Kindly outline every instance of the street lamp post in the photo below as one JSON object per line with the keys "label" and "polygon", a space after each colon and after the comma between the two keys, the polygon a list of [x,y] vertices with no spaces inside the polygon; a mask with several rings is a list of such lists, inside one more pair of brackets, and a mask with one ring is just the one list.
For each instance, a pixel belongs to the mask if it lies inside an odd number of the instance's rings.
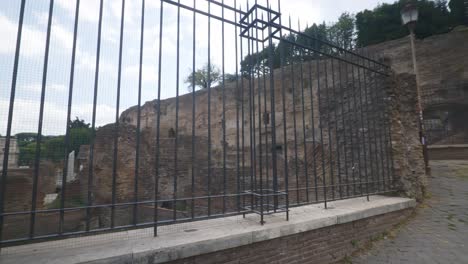
{"label": "street lamp post", "polygon": [[429,173],[428,159],[427,146],[424,133],[423,110],[422,103],[420,82],[419,75],[416,58],[415,41],[415,36],[414,31],[418,17],[419,13],[416,5],[412,4],[408,4],[402,8],[401,13],[402,24],[407,26],[410,32],[410,37],[412,56],[414,73],[416,77],[417,99],[417,103],[419,118],[419,132],[421,143],[423,147],[423,154],[425,166],[426,173]]}

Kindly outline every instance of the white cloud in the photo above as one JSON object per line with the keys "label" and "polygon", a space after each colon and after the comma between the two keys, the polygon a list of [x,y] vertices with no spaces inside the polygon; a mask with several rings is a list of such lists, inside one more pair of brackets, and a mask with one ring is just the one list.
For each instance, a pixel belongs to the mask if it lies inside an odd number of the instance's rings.
{"label": "white cloud", "polygon": [[[125,23],[133,25],[137,22],[137,19],[139,21],[141,13],[141,2],[139,1],[126,1],[125,4]],[[121,15],[121,13],[122,1],[113,1],[109,3],[114,17],[120,21]],[[149,1],[147,2],[151,2],[153,1]]]}
{"label": "white cloud", "polygon": [[[38,100],[28,99],[16,99],[15,102],[12,129],[12,134],[23,132],[36,132],[38,123],[39,111],[40,104]],[[67,113],[67,108],[63,105],[50,102],[45,102],[44,107],[43,132],[46,135],[55,135],[64,134],[65,130]],[[114,122],[115,114],[115,108],[104,104],[98,104],[96,112],[96,127]],[[93,105],[88,103],[84,104],[74,104],[73,107],[72,117],[78,116],[80,118],[84,119],[88,122],[91,122],[92,109]],[[6,113],[8,113],[9,101],[3,98],[0,101],[0,106],[1,120],[7,120]],[[6,130],[6,122],[0,122],[0,133],[4,134]]]}
{"label": "white cloud", "polygon": [[[88,22],[97,22],[99,17],[99,1],[91,0],[81,0],[80,2],[79,19]],[[66,0],[57,0],[56,3],[63,9],[64,9],[69,12],[69,16],[74,18],[75,13],[76,1]]]}
{"label": "white cloud", "polygon": [[[158,80],[157,77],[157,69],[156,65],[144,64],[143,63],[142,72],[142,78],[143,82],[155,82]],[[132,78],[134,80],[138,80],[139,78],[139,65],[132,65],[126,67],[124,73],[128,78]]]}
{"label": "white cloud", "polygon": [[[92,54],[84,51],[78,50],[77,53],[77,66],[82,69],[88,71],[95,72],[96,66],[96,54]],[[103,73],[112,77],[116,75],[117,73],[117,69],[116,65],[113,64],[104,58],[103,58],[101,53],[101,57],[99,63],[99,74]]]}
{"label": "white cloud", "polygon": [[58,42],[63,47],[66,49],[71,51],[73,43],[73,36],[72,32],[68,31],[65,27],[58,23],[55,23],[55,20],[54,23],[52,27],[52,31],[51,35],[53,40]]}
{"label": "white cloud", "polygon": [[[21,55],[30,56],[41,54],[43,54],[45,45],[45,33],[34,29],[27,25],[23,25],[23,28],[21,44]],[[7,17],[0,13],[0,34],[3,38],[0,44],[0,54],[4,54],[11,55],[15,53],[17,32],[18,30],[17,24],[8,19]]]}
{"label": "white cloud", "polygon": [[[62,93],[66,91],[67,91],[67,87],[65,85],[56,83],[46,84],[46,91],[54,93]],[[42,90],[42,84],[37,83],[35,84],[24,85],[24,90],[34,93],[40,93]]]}
{"label": "white cloud", "polygon": [[[47,22],[47,13],[35,13],[38,21],[38,25],[43,25],[42,29],[39,29],[30,25],[24,24],[23,29],[21,43],[21,55],[28,56],[35,56],[44,54],[46,35],[46,31],[44,25],[46,26]],[[17,32],[18,28],[17,23],[12,21],[0,13],[0,34],[6,38],[0,43],[0,54],[6,54],[10,55],[14,54],[15,50]],[[64,48],[68,50],[71,50],[73,42],[73,34],[69,31],[55,19],[53,21],[51,36],[51,48],[58,47]]]}

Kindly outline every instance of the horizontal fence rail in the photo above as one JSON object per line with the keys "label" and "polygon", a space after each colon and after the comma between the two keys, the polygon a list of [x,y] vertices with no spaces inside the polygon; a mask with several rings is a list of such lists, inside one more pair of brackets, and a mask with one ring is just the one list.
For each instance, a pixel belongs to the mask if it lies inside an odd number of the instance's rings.
{"label": "horizontal fence rail", "polygon": [[5,107],[0,108],[2,154],[0,208],[0,243],[2,247],[41,240],[148,227],[157,235],[157,226],[234,215],[259,214],[259,223],[266,223],[266,215],[282,213],[288,221],[290,207],[321,203],[327,208],[330,201],[393,192],[393,162],[387,95],[384,88],[389,75],[389,67],[379,58],[363,49],[332,43],[333,37],[313,26],[302,29],[300,23],[294,28],[291,18],[284,24],[280,1],[237,2],[181,0],[95,1],[93,5],[83,1],[23,1],[2,4],[0,22],[8,26],[8,53],[2,55],[2,87],[11,87],[0,91]]}

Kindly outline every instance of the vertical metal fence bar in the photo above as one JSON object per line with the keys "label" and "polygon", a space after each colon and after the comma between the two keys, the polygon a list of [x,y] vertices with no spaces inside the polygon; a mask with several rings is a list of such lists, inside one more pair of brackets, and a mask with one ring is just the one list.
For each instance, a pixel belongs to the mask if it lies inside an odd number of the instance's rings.
{"label": "vertical metal fence bar", "polygon": [[[293,55],[292,55],[290,67],[291,81],[292,100],[293,112],[293,119],[294,141],[294,155],[295,167],[296,189],[296,203],[298,204],[300,203],[299,176],[298,167],[299,169],[298,160],[297,142],[296,115],[296,105],[295,100],[296,102],[295,89],[295,85],[294,64],[294,52],[293,50]],[[291,17],[289,17],[289,26],[291,29]],[[292,50],[295,48],[291,45],[290,45]]]}
{"label": "vertical metal fence bar", "polygon": [[[355,131],[351,133],[356,136],[357,156],[357,169],[358,183],[355,182],[354,185],[355,187],[359,183],[359,195],[363,195],[363,189],[361,171],[362,168],[361,151],[363,152],[366,150],[361,148],[361,140],[359,130],[360,121],[360,116],[358,115],[359,109],[357,100],[356,95],[359,91],[359,84],[356,83],[356,76],[355,65],[351,65],[352,84],[352,88],[353,110],[352,108],[353,118],[354,122],[351,124],[351,129]],[[352,60],[352,58],[349,59]]]}
{"label": "vertical metal fence bar", "polygon": [[93,177],[94,169],[93,171],[94,161],[94,153],[96,129],[96,111],[98,90],[99,74],[100,53],[101,45],[102,16],[103,12],[103,0],[100,1],[99,17],[98,28],[97,45],[95,73],[94,85],[93,104],[91,135],[90,144],[89,155],[88,182],[87,197],[86,220],[86,231],[89,233],[90,229],[91,207],[93,203],[92,199],[93,185]]}
{"label": "vertical metal fence bar", "polygon": [[[386,96],[388,96],[384,87],[379,89],[381,92],[381,99],[382,111],[381,113],[383,122],[384,130],[385,151],[387,172],[388,182],[387,190],[392,189],[393,187],[393,163],[392,146],[392,142],[391,135],[392,135],[390,126],[391,126],[390,122],[391,122],[390,118],[387,113],[389,112],[387,104],[389,101]],[[366,57],[370,57],[368,52]],[[389,78],[387,77],[380,77],[383,78]],[[371,64],[369,61],[369,66]]]}
{"label": "vertical metal fence bar", "polygon": [[119,111],[120,103],[121,81],[122,57],[123,40],[124,26],[125,2],[125,0],[122,0],[121,13],[120,37],[119,44],[119,57],[118,68],[117,85],[116,106],[115,117],[114,140],[113,158],[112,183],[112,195],[111,218],[111,230],[115,225],[115,214],[116,192],[116,187],[117,167],[118,149],[119,127]]}
{"label": "vertical metal fence bar", "polygon": [[[273,38],[272,33],[273,35],[272,27],[270,24],[268,27],[269,38],[268,36],[269,46],[269,57],[270,79],[270,90],[271,124],[272,130],[271,134],[272,146],[271,150],[272,152],[272,168],[273,188],[274,194],[275,192],[274,199],[274,211],[278,210],[278,196],[276,195],[278,191],[277,163],[276,142],[276,110],[275,106],[276,104],[275,97],[274,70],[273,57],[274,51]],[[271,21],[272,17],[271,16],[271,12],[268,12],[268,21]],[[268,9],[272,10],[270,5],[269,0],[267,0]]]}
{"label": "vertical metal fence bar", "polygon": [[[351,176],[352,184],[351,184],[353,191],[353,196],[356,195],[356,190],[355,169],[355,165],[356,167],[354,156],[354,149],[353,136],[354,138],[353,131],[353,122],[348,119],[350,119],[350,115],[352,111],[351,104],[351,100],[352,92],[353,91],[349,92],[355,88],[350,83],[348,63],[345,63],[345,74],[346,88],[346,92],[345,92],[348,103],[347,105],[348,109],[346,112],[346,118],[348,121],[348,127],[350,131],[349,138],[350,143],[351,165]],[[344,55],[345,61],[347,53],[345,51]],[[346,186],[350,186],[349,180]]]}
{"label": "vertical metal fence bar", "polygon": [[47,29],[47,33],[45,47],[44,63],[43,68],[42,84],[40,102],[39,119],[38,126],[38,130],[36,138],[35,160],[34,165],[32,195],[29,234],[29,238],[33,238],[35,233],[36,208],[37,204],[37,196],[39,176],[40,158],[41,152],[43,120],[45,99],[45,95],[47,82],[48,64],[50,45],[50,39],[52,23],[53,13],[54,0],[50,0]]}
{"label": "vertical metal fence bar", "polygon": [[209,13],[208,20],[208,72],[208,82],[207,80],[208,86],[207,85],[208,93],[208,170],[207,174],[208,180],[207,178],[208,198],[208,216],[212,215],[211,214],[211,15],[210,17],[211,11],[211,3],[212,2],[208,1],[208,15]]}
{"label": "vertical metal fence bar", "polygon": [[[381,123],[382,119],[380,113],[381,109],[380,105],[381,103],[379,94],[377,90],[380,88],[377,85],[376,80],[374,74],[370,73],[373,78],[369,84],[370,90],[370,95],[372,102],[374,106],[374,110],[372,111],[373,115],[374,129],[375,129],[374,133],[375,151],[380,153],[380,157],[378,157],[377,165],[380,162],[378,173],[382,179],[377,182],[378,187],[379,186],[378,190],[385,191],[386,181],[385,176],[385,172],[383,160],[383,144],[382,139],[383,133],[381,133],[383,125]],[[382,189],[379,188],[382,183]],[[366,77],[364,74],[364,78]],[[376,155],[377,157],[377,152]]]}
{"label": "vertical metal fence bar", "polygon": [[[244,73],[242,67],[241,69],[241,115],[242,119],[241,126],[241,130],[242,152],[241,158],[242,162],[242,191],[244,192],[246,191],[245,158],[245,120],[244,93],[245,88],[244,83]],[[243,41],[242,37],[239,38],[240,42],[240,55],[241,61],[244,57],[243,56]],[[245,199],[245,195],[243,195],[242,198],[242,205],[244,211],[245,209],[246,203]],[[242,8],[240,5],[239,9],[242,10]],[[242,19],[242,17],[239,18]]]}
{"label": "vertical metal fence bar", "polygon": [[157,237],[158,217],[158,209],[159,187],[159,176],[160,154],[160,120],[161,98],[161,87],[162,55],[162,45],[163,23],[163,1],[161,1],[160,6],[160,30],[159,38],[158,71],[158,77],[157,100],[157,110],[156,133],[156,141],[155,150],[156,154],[155,171],[155,176],[154,201],[155,199],[154,206],[154,218],[153,235]]}
{"label": "vertical metal fence bar", "polygon": [[[259,183],[260,201],[261,223],[263,224],[263,183],[263,173],[262,138],[262,128],[261,119],[262,121],[261,114],[261,96],[262,90],[261,83],[262,79],[260,66],[260,62],[259,58],[260,56],[259,43],[258,39],[259,39],[258,29],[255,25],[255,37],[257,40],[255,41],[256,49],[256,61],[257,89],[257,94],[258,124],[258,131],[259,138],[258,143],[259,151],[258,159],[259,157],[258,165],[259,163]],[[255,17],[258,18],[258,12],[256,7],[255,12]],[[255,0],[255,4],[257,5],[257,0]],[[263,13],[262,15],[262,21],[263,19]]]}
{"label": "vertical metal fence bar", "polygon": [[[225,24],[222,20],[222,42],[221,46],[222,50],[222,119],[223,141],[223,195],[223,206],[222,213],[225,214],[226,210],[226,196],[227,192],[226,187],[227,189],[226,182],[226,147],[227,143],[226,138],[226,119],[225,110],[226,106],[225,91],[225,49],[224,45],[225,43],[225,33],[224,35]],[[221,1],[223,5],[221,8],[222,17],[224,21],[224,0]]]}
{"label": "vertical metal fence bar", "polygon": [[[254,132],[253,127],[254,123],[253,118],[254,111],[253,104],[252,77],[253,79],[252,69],[251,66],[248,73],[249,87],[249,130],[250,142],[249,140],[250,146],[250,190],[253,192],[255,189],[255,162],[254,141]],[[253,49],[253,45],[250,40],[251,34],[250,29],[248,30],[247,47],[248,53],[247,55],[249,59],[249,64],[251,65],[253,64],[252,59]],[[251,195],[251,208],[254,208],[254,197],[255,196]],[[250,7],[247,0],[247,12]],[[250,18],[248,18],[246,23],[250,23]]]}
{"label": "vertical metal fence bar", "polygon": [[[369,130],[374,128],[370,128],[369,123],[369,119],[367,105],[369,102],[367,96],[367,89],[366,84],[362,85],[361,78],[361,69],[362,68],[358,67],[358,87],[359,99],[361,120],[360,124],[361,128],[363,151],[364,165],[365,189],[367,201],[369,201],[369,187],[368,170],[366,142],[366,133],[368,137],[368,143],[369,157],[373,157],[372,156],[371,140]],[[365,100],[363,101],[362,89],[364,85],[364,94]],[[369,162],[372,164],[372,161]]]}
{"label": "vertical metal fence bar", "polygon": [[[374,89],[374,97],[378,99],[376,99],[375,103],[379,109],[379,115],[378,117],[381,123],[384,130],[379,138],[381,146],[382,171],[384,170],[384,166],[383,161],[385,155],[386,160],[388,183],[392,182],[390,175],[390,169],[388,153],[388,142],[391,146],[391,140],[388,140],[387,136],[391,136],[391,132],[389,129],[388,122],[390,121],[386,115],[385,93],[383,86],[379,88],[377,80],[379,79],[376,74],[373,74]],[[385,185],[383,190],[388,190]],[[384,142],[382,142],[382,137],[384,137]],[[393,157],[390,152],[391,160]],[[383,146],[385,142],[385,147]],[[369,66],[370,68],[370,61]],[[393,166],[393,160],[392,163]],[[386,176],[382,175],[384,177]],[[388,130],[388,135],[387,133]]]}
{"label": "vertical metal fence bar", "polygon": [[[250,77],[249,75],[250,85],[249,83],[250,93],[249,98],[251,106],[250,112],[251,122],[250,130],[251,136],[251,148],[252,154],[251,152],[252,180],[252,191],[257,192],[257,167],[256,144],[256,134],[255,101],[255,69],[251,68],[250,71]],[[249,65],[253,66],[253,57],[255,53],[254,46],[254,31],[252,27],[249,31],[249,35],[250,39],[249,42],[250,50],[249,54],[251,64]],[[255,209],[258,204],[257,200],[252,195],[252,202],[255,203]],[[249,17],[249,23],[253,23],[253,17],[251,20]]]}
{"label": "vertical metal fence bar", "polygon": [[[193,36],[192,51],[192,78],[191,82],[192,90],[192,126],[191,159],[191,198],[192,196],[191,203],[191,218],[194,219],[195,217],[195,198],[194,200],[195,194],[195,155],[196,151],[195,146],[195,142],[196,138],[195,133],[196,125],[195,127],[196,109],[196,98],[195,89],[196,91],[195,82],[195,65],[196,53],[196,13],[197,12],[193,11],[193,25],[192,32]],[[193,0],[193,7],[195,11],[196,5],[196,0]]]}
{"label": "vertical metal fence bar", "polygon": [[[284,43],[280,43],[277,45],[281,45],[280,50],[280,66],[281,70],[280,74],[281,80],[281,92],[282,100],[283,122],[283,132],[284,164],[284,181],[286,196],[286,200],[287,220],[289,220],[289,182],[288,159],[288,151],[287,130],[286,107],[286,93],[284,73],[285,61]],[[278,0],[278,12],[281,13],[281,0]],[[283,32],[281,27],[280,30],[280,37],[283,38]],[[279,24],[282,25],[282,20],[281,15],[279,19]],[[271,147],[274,148],[276,147]]]}
{"label": "vertical metal fence bar", "polygon": [[[306,202],[309,203],[309,179],[307,163],[308,160],[307,155],[307,136],[306,132],[305,113],[305,106],[304,85],[304,74],[303,70],[304,56],[304,50],[302,47],[300,50],[300,61],[299,59],[300,65],[301,95],[302,117],[302,123],[303,141],[303,145],[304,151],[303,149],[304,159],[304,173],[306,185],[306,190],[305,188],[306,196]],[[298,21],[298,28],[300,32],[301,30],[300,21]]]}
{"label": "vertical metal fence bar", "polygon": [[139,185],[138,187],[139,182],[140,150],[140,143],[141,139],[140,135],[141,125],[141,107],[142,85],[142,72],[144,45],[143,47],[144,41],[144,33],[145,11],[145,0],[142,0],[141,13],[141,24],[140,35],[139,66],[138,94],[137,117],[136,140],[136,148],[135,165],[134,190],[133,221],[133,225],[136,226],[138,222],[138,203],[137,205],[139,199],[138,195]]}
{"label": "vertical metal fence bar", "polygon": [[[370,169],[372,186],[372,190],[373,191],[369,190],[369,184],[370,185],[368,176],[366,176],[367,178],[367,182],[366,187],[368,190],[367,192],[375,192],[375,184],[376,182],[375,177],[376,177],[373,164],[375,163],[375,157],[374,153],[372,149],[372,135],[373,129],[371,126],[369,115],[370,110],[369,109],[369,104],[372,102],[369,102],[368,97],[369,90],[367,85],[365,81],[364,83],[364,102],[362,102],[362,106],[361,114],[365,120],[367,122],[366,123],[362,125],[367,127],[366,132],[367,130],[367,139],[369,151],[369,160],[370,164],[369,169]],[[359,85],[361,84],[360,71],[358,68],[359,80]],[[368,167],[366,165],[366,172],[367,174],[367,169]],[[369,195],[367,195],[368,200],[369,199]]]}
{"label": "vertical metal fence bar", "polygon": [[[260,120],[264,119],[263,120],[264,129],[265,133],[265,165],[266,189],[269,189],[269,156],[268,152],[269,148],[268,139],[268,126],[267,122],[268,118],[267,103],[267,89],[266,76],[267,74],[265,65],[263,65],[263,69],[262,73],[263,77],[263,91],[264,89],[263,97],[264,101],[263,110],[263,118],[260,117],[262,115],[259,115],[259,124],[260,130],[261,128],[261,124]],[[265,49],[265,45],[263,40],[262,43],[262,53]],[[266,196],[267,202],[265,203],[269,204],[270,196]],[[263,29],[262,32],[261,39],[265,39],[264,33]],[[259,105],[259,114],[261,110],[260,104]],[[261,138],[260,140],[260,146],[262,143]],[[267,207],[267,211],[269,211],[269,207]],[[263,19],[263,12],[262,14],[262,21]]]}
{"label": "vertical metal fence bar", "polygon": [[70,77],[68,96],[67,116],[67,120],[65,138],[64,169],[62,173],[62,183],[60,195],[60,207],[59,230],[59,234],[63,234],[64,224],[64,211],[65,203],[66,187],[68,167],[70,147],[70,134],[71,110],[73,97],[74,79],[74,72],[76,54],[77,36],[78,24],[79,18],[79,14],[80,0],[77,0],[75,8],[74,27],[72,50]]}
{"label": "vertical metal fence bar", "polygon": [[[361,151],[361,144],[359,138],[359,134],[360,136],[359,130],[362,130],[362,150],[364,161],[363,159],[364,164],[364,168],[367,168],[367,164],[366,143],[364,124],[364,109],[362,99],[362,95],[361,72],[361,68],[357,67],[358,88],[357,91],[359,97],[359,101],[358,103],[356,100],[356,91],[353,95],[354,102],[355,108],[356,121],[360,119],[361,121],[361,128],[358,127],[356,130],[356,134],[358,142],[358,157],[359,169],[358,173],[359,177],[359,185],[361,196],[364,192],[363,189],[361,169],[362,167],[360,149]],[[367,170],[364,171],[366,198],[369,202],[369,175],[367,174]],[[366,87],[364,85],[364,93],[367,93]],[[357,115],[356,111],[359,111],[360,115],[361,116]],[[354,72],[353,74],[353,83],[354,81]],[[359,102],[359,107],[358,109],[357,105]],[[359,57],[357,60],[359,61]]]}
{"label": "vertical metal fence bar", "polygon": [[[174,151],[174,166],[173,173],[174,171],[173,180],[173,201],[172,205],[173,213],[173,220],[176,221],[177,217],[177,199],[178,177],[178,140],[179,134],[178,136],[179,128],[179,96],[180,64],[180,6],[177,6],[177,28],[176,61],[176,99],[175,128]],[[179,5],[181,0],[178,0]]]}
{"label": "vertical metal fence bar", "polygon": [[[273,59],[274,49],[273,44],[272,27],[270,23],[268,27],[269,39],[268,37],[269,45],[270,83],[271,119],[271,126],[272,130],[271,134],[272,146],[272,170],[273,186],[273,190],[275,194],[278,192],[277,161],[277,154],[275,150],[276,148],[276,111],[275,104],[276,106],[275,95],[274,73],[273,66]],[[278,196],[276,195],[274,197],[274,209],[276,213],[278,206]],[[268,12],[268,21],[271,21],[272,17],[271,16],[271,12]],[[267,0],[267,4],[270,10],[271,7],[268,0]]]}
{"label": "vertical metal fence bar", "polygon": [[[309,59],[308,63],[309,73],[310,96],[311,114],[311,118],[312,140],[312,148],[313,148],[312,152],[313,158],[312,157],[313,165],[314,186],[315,198],[315,202],[318,202],[319,199],[318,194],[318,189],[317,170],[316,143],[315,138],[316,140],[315,129],[314,100],[313,85],[312,64],[311,60],[312,56],[310,51],[308,51],[308,55]],[[308,40],[308,44],[310,47],[310,40]],[[317,74],[317,78],[319,77]]]}
{"label": "vertical metal fence bar", "polygon": [[[371,118],[374,126],[374,137],[373,135],[374,142],[375,156],[377,157],[379,150],[382,150],[378,147],[380,139],[383,134],[379,132],[382,127],[381,121],[377,119],[380,110],[381,110],[378,102],[380,98],[380,94],[375,90],[380,88],[376,86],[374,90],[374,93],[370,100],[372,100],[373,109]],[[377,189],[380,193],[380,191],[385,191],[385,186],[386,184],[384,172],[383,163],[380,162],[384,160],[382,155],[376,160],[376,165],[378,178],[377,183]]]}
{"label": "vertical metal fence bar", "polygon": [[15,97],[16,93],[16,87],[20,52],[22,36],[23,24],[24,18],[25,0],[21,1],[19,16],[18,27],[17,31],[15,52],[14,63],[12,77],[8,115],[6,137],[5,141],[4,156],[2,170],[1,181],[0,204],[0,251],[2,247],[3,236],[4,220],[4,208],[6,187],[7,181],[8,165],[10,145],[11,131],[14,108]]}
{"label": "vertical metal fence bar", "polygon": [[[236,201],[237,205],[237,211],[239,212],[241,211],[240,200],[241,187],[240,174],[240,129],[239,131],[240,126],[239,124],[240,110],[239,99],[240,101],[239,80],[238,54],[238,43],[237,26],[234,26],[235,52],[235,67],[236,89],[236,93],[235,91],[236,96],[235,101],[236,99],[236,177],[237,187],[236,185],[237,193]],[[237,13],[234,13],[234,20],[237,25]],[[234,0],[234,7],[237,7],[237,0]],[[243,81],[241,78],[241,82]]]}
{"label": "vertical metal fence bar", "polygon": [[[379,84],[382,85],[382,81],[378,82],[379,78],[374,73],[373,78],[374,88],[375,86],[374,92],[376,99],[377,108],[379,109],[379,115],[378,117],[380,121],[384,131],[381,131],[380,141],[383,137],[384,142],[381,141],[382,152],[386,159],[385,166],[382,162],[382,170],[386,165],[387,175],[387,180],[388,186],[384,186],[384,190],[387,190],[392,187],[393,183],[393,162],[391,132],[390,128],[391,124],[388,122],[392,122],[387,115],[387,109],[386,100],[385,96],[386,92],[383,87],[379,87]],[[374,62],[374,67],[379,67],[375,64]],[[378,58],[374,57],[372,58],[375,60]],[[368,56],[372,57],[369,53]],[[382,159],[384,158],[382,155]]]}
{"label": "vertical metal fence bar", "polygon": [[[317,51],[316,53],[315,51],[316,68],[317,74],[317,84],[318,106],[319,124],[320,132],[321,152],[322,174],[322,183],[324,202],[325,209],[327,209],[327,197],[326,172],[324,152],[323,128],[323,124],[322,119],[323,118],[322,111],[322,101],[321,97],[320,78],[320,56]],[[315,39],[315,50],[319,50],[318,43],[318,38],[316,34]],[[317,32],[314,33],[317,34]]]}
{"label": "vertical metal fence bar", "polygon": [[[375,119],[375,115],[378,110],[376,107],[378,107],[375,103],[376,98],[375,95],[375,90],[379,87],[375,87],[371,90],[374,90],[374,96],[370,96],[370,98],[366,99],[367,102],[371,104],[371,111],[372,113],[370,117],[371,121],[372,128],[370,128],[373,134],[369,139],[369,140],[373,139],[373,142],[369,142],[371,154],[370,157],[374,157],[370,167],[371,170],[373,175],[373,182],[374,192],[379,192],[380,190],[380,184],[381,182],[380,177],[383,176],[380,171],[379,160],[380,160],[377,156],[378,149],[377,144],[377,132],[378,126],[376,126]],[[373,155],[371,146],[373,145],[374,147],[374,154],[376,155]],[[376,171],[374,171],[374,166],[376,169]],[[376,164],[373,166],[371,165]]]}
{"label": "vertical metal fence bar", "polygon": [[339,84],[340,84],[339,91],[341,94],[341,114],[343,129],[342,128],[343,133],[343,137],[344,167],[346,186],[346,196],[348,197],[350,196],[349,191],[350,188],[349,181],[347,151],[347,130],[345,118],[345,111],[344,109],[346,104],[345,103],[345,88],[342,87],[347,87],[347,83],[343,85],[342,70],[342,61],[338,60],[338,64]]}
{"label": "vertical metal fence bar", "polygon": [[[331,69],[332,85],[332,89],[334,116],[335,131],[336,149],[337,157],[336,155],[337,167],[337,174],[338,182],[339,196],[341,200],[343,198],[342,177],[341,167],[340,144],[340,139],[338,125],[339,124],[338,119],[338,99],[336,91],[337,90],[336,85],[335,78],[335,74],[334,59],[330,57]],[[341,82],[340,85],[341,87]]]}
{"label": "vertical metal fence bar", "polygon": [[330,89],[328,81],[328,66],[327,62],[330,58],[325,58],[324,61],[325,89],[326,104],[327,120],[328,145],[329,157],[330,178],[331,190],[332,197],[333,201],[335,198],[335,192],[334,171],[333,154],[332,141],[332,137],[331,133],[332,133],[330,109],[330,93],[329,91]]}

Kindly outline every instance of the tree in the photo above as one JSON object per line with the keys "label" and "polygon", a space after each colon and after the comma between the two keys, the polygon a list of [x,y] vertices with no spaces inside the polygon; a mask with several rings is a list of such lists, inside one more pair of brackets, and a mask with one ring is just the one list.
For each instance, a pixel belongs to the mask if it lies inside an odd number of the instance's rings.
{"label": "tree", "polygon": [[18,139],[17,140],[18,147],[22,147],[27,145],[32,142],[35,142],[37,135],[37,133],[28,133],[24,132],[26,133],[19,133],[14,136]]}
{"label": "tree", "polygon": [[355,39],[355,20],[354,16],[346,12],[339,17],[337,22],[328,28],[329,33],[328,36],[329,41],[342,48],[347,49],[352,49],[354,45]]}
{"label": "tree", "polygon": [[237,76],[236,74],[232,74],[228,73],[224,75],[224,78],[225,82],[229,83],[231,82],[235,82],[237,80]]}
{"label": "tree", "polygon": [[455,26],[463,24],[468,25],[468,3],[464,0],[450,0],[449,4],[450,12],[452,18],[452,22]]}
{"label": "tree", "polygon": [[73,151],[75,151],[75,156],[77,156],[81,145],[88,145],[91,141],[92,133],[92,129],[90,128],[83,127],[79,128],[74,128],[70,130],[69,149]]}
{"label": "tree", "polygon": [[215,84],[220,80],[222,76],[218,67],[214,65],[210,65],[207,63],[200,69],[199,69],[194,72],[190,73],[190,75],[186,78],[184,82],[188,84],[189,84],[189,91],[191,91],[196,88],[191,86],[194,84],[202,89],[206,89],[209,87],[213,86],[213,84]]}
{"label": "tree", "polygon": [[[245,56],[241,63],[241,72],[243,76],[247,78],[250,76],[258,77],[269,72],[270,66],[270,47],[268,46],[262,50],[257,53],[253,53]],[[275,51],[275,46],[273,43],[273,54]],[[275,55],[272,56],[275,57]],[[275,64],[275,62],[272,63]]]}
{"label": "tree", "polygon": [[[400,12],[402,7],[407,4],[408,0],[401,0],[392,4],[384,4],[380,5],[371,11],[367,10],[357,13],[356,18],[357,42],[361,46],[365,46],[400,38],[408,35],[408,29],[401,24],[401,16]],[[452,28],[452,24],[450,14],[447,8],[447,0],[441,0],[434,1],[424,0],[418,0],[416,3],[419,10],[419,18],[415,29],[415,33],[418,38],[424,38],[436,34],[446,33]]]}
{"label": "tree", "polygon": [[90,124],[85,122],[84,120],[80,120],[77,116],[74,120],[70,122],[70,127],[71,129],[78,128],[90,128]]}
{"label": "tree", "polygon": [[[81,145],[87,145],[91,142],[92,130],[90,124],[76,117],[76,119],[70,122],[69,139],[68,144],[65,144],[65,135],[55,136],[41,136],[40,155],[41,160],[50,160],[54,162],[59,162],[64,160],[66,152],[74,151],[77,156]],[[32,166],[34,163],[36,152],[37,133],[18,133],[16,136],[18,142],[19,154],[19,164],[23,166]]]}

